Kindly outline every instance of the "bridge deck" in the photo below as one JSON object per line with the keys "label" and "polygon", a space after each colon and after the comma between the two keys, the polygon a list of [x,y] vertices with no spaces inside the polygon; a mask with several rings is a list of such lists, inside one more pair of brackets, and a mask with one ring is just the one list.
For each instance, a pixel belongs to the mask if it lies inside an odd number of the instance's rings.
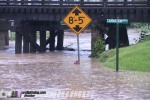
{"label": "bridge deck", "polygon": [[115,18],[119,17],[120,18],[129,19],[129,21],[136,22],[150,22],[149,15],[150,17],[150,0],[104,0],[0,0],[0,20],[3,19],[10,20],[14,20],[17,22],[15,23],[20,23],[21,20],[31,20],[50,21],[62,21],[62,20],[71,9],[76,5],[80,6],[92,19],[93,20],[98,20],[103,21],[110,18]]}
{"label": "bridge deck", "polygon": [[66,7],[77,5],[84,7],[111,7],[149,7],[150,5],[150,0],[141,0],[143,1],[136,0],[132,1],[134,0],[0,0],[0,6],[44,6],[55,7],[53,6],[58,7],[58,6],[60,7],[64,7],[68,6]]}

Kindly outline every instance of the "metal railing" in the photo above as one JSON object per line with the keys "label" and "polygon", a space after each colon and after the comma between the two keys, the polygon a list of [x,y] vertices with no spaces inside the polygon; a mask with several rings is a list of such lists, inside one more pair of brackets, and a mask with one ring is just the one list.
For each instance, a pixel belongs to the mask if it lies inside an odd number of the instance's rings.
{"label": "metal railing", "polygon": [[113,7],[111,6],[119,7],[117,6],[126,7],[130,6],[133,7],[138,6],[145,7],[149,7],[150,5],[150,0],[0,0],[0,6],[7,6],[5,5],[10,6],[72,6],[76,5],[83,6],[89,6],[98,7],[96,6],[103,7]]}

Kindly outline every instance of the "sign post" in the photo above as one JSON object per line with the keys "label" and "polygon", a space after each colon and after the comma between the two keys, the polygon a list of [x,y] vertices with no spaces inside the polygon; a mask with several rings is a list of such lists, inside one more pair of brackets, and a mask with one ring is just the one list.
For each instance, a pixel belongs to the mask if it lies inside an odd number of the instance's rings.
{"label": "sign post", "polygon": [[69,28],[73,30],[71,31],[73,31],[77,34],[77,38],[78,52],[78,60],[74,63],[76,64],[80,64],[80,51],[79,48],[80,50],[79,45],[79,35],[81,32],[82,31],[87,27],[85,26],[88,26],[91,21],[92,21],[90,17],[81,9],[77,6],[75,6],[68,14],[64,19],[64,21]]}
{"label": "sign post", "polygon": [[80,52],[79,39],[79,34],[77,34],[77,40],[78,52],[78,61],[74,63],[80,64],[78,63],[80,63]]}
{"label": "sign post", "polygon": [[116,26],[117,24],[116,29],[116,70],[118,73],[119,69],[119,23],[117,21]]}
{"label": "sign post", "polygon": [[119,69],[119,24],[128,24],[128,19],[107,19],[107,23],[112,24],[114,24],[115,22],[116,26],[116,70],[118,73]]}

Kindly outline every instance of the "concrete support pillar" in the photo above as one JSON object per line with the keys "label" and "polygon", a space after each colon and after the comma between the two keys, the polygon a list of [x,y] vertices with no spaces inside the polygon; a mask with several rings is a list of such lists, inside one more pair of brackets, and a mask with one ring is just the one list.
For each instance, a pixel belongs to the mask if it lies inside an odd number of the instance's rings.
{"label": "concrete support pillar", "polygon": [[16,30],[16,34],[15,43],[15,53],[17,54],[21,54],[22,52],[22,33],[20,31]]}
{"label": "concrete support pillar", "polygon": [[9,35],[8,31],[6,31],[5,36],[5,45],[8,46],[9,44]]}
{"label": "concrete support pillar", "polygon": [[51,30],[50,33],[50,51],[54,51],[55,49],[55,30]]}
{"label": "concrete support pillar", "polygon": [[[31,31],[30,33],[30,37],[35,44],[36,42],[36,31]],[[31,43],[30,44],[30,52],[32,53],[36,53],[36,49],[34,45]]]}
{"label": "concrete support pillar", "polygon": [[4,47],[9,45],[9,39],[8,30],[9,30],[11,25],[10,22],[6,21],[0,21],[0,49],[3,49]]}
{"label": "concrete support pillar", "polygon": [[120,26],[119,28],[119,32],[120,36],[119,34],[120,43],[120,47],[130,46],[129,45],[129,41],[127,31],[127,29],[125,25],[124,26]]}
{"label": "concrete support pillar", "polygon": [[8,30],[0,30],[0,49],[6,48],[4,47],[9,45],[9,39]]}
{"label": "concrete support pillar", "polygon": [[116,47],[116,29],[115,25],[111,25],[107,27],[109,28],[108,29],[107,36],[108,36],[105,41],[107,43],[105,44],[109,44],[109,49],[112,49]]}
{"label": "concrete support pillar", "polygon": [[23,40],[23,53],[29,53],[29,40],[26,39],[30,39],[27,32],[29,31],[24,31],[24,32],[23,35],[24,33]]}
{"label": "concrete support pillar", "polygon": [[0,49],[3,49],[5,47],[6,43],[5,37],[7,33],[7,31],[4,31],[0,30]]}
{"label": "concrete support pillar", "polygon": [[57,37],[57,50],[63,50],[63,46],[64,34],[64,30],[59,30]]}
{"label": "concrete support pillar", "polygon": [[46,31],[40,31],[40,47],[41,47],[43,52],[47,51],[46,50]]}
{"label": "concrete support pillar", "polygon": [[[106,39],[106,43],[109,44],[109,49],[112,49],[116,47],[116,25],[111,25],[110,27],[109,25],[107,36],[108,34],[108,38]],[[125,25],[119,25],[119,39],[120,43],[119,41],[119,47],[122,47],[129,46],[129,41],[127,31],[127,29]]]}

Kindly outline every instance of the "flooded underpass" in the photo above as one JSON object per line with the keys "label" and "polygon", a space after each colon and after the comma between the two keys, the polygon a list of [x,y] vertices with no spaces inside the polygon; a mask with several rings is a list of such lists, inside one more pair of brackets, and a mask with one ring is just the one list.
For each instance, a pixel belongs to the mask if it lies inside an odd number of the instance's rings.
{"label": "flooded underpass", "polygon": [[[80,47],[81,51],[81,61],[80,65],[74,63],[77,59],[77,50],[73,51],[57,51],[51,52],[47,51],[46,53],[26,54],[14,54],[14,47],[10,47],[9,49],[0,51],[0,90],[7,91],[46,91],[46,94],[41,97],[34,97],[21,98],[21,100],[105,100],[150,100],[150,73],[137,72],[131,71],[124,71],[116,72],[113,70],[102,66],[98,59],[88,57],[90,53],[89,48],[84,49],[84,46],[89,45],[84,42],[88,40],[84,40],[90,38],[90,34],[82,34],[80,38],[81,39],[81,43]],[[74,34],[71,38],[68,38],[66,45],[70,46],[70,44],[76,48],[76,44],[72,44],[77,40]],[[69,42],[73,37],[75,38],[73,42],[69,44]],[[0,99],[1,100],[10,100],[8,99]],[[70,35],[66,35],[66,37],[70,37]],[[78,95],[74,94],[77,93]]]}

